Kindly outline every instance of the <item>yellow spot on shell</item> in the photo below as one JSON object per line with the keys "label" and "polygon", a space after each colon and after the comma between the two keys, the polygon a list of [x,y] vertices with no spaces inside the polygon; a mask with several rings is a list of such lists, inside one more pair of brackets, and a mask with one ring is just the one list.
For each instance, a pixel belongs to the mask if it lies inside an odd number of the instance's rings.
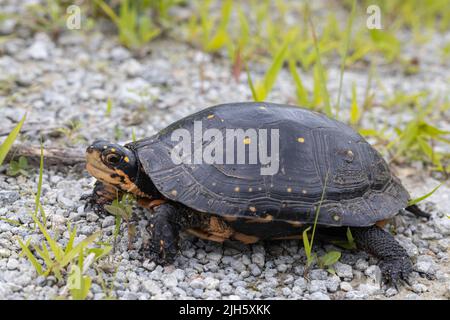
{"label": "yellow spot on shell", "polygon": [[124,156],[124,161],[128,163],[129,162],[129,158],[126,156],[125,158]]}
{"label": "yellow spot on shell", "polygon": [[251,212],[256,212],[256,208],[254,206],[250,206],[249,209]]}
{"label": "yellow spot on shell", "polygon": [[211,119],[214,118],[214,114],[211,114],[207,116],[207,119]]}
{"label": "yellow spot on shell", "polygon": [[287,192],[290,192],[288,193],[292,192],[292,188],[288,187],[287,190]]}
{"label": "yellow spot on shell", "polygon": [[339,221],[340,219],[339,215],[334,215],[333,218],[334,221]]}
{"label": "yellow spot on shell", "polygon": [[260,106],[259,109],[264,110],[267,108],[264,106]]}
{"label": "yellow spot on shell", "polygon": [[306,140],[302,137],[300,137],[296,140],[300,143],[304,143],[305,141]]}
{"label": "yellow spot on shell", "polygon": [[117,150],[115,148],[111,148],[111,152],[115,152]]}
{"label": "yellow spot on shell", "polygon": [[247,145],[251,143],[251,139],[248,137],[246,137],[243,141],[243,143]]}
{"label": "yellow spot on shell", "polygon": [[302,191],[303,194],[306,194],[307,192],[304,188]]}
{"label": "yellow spot on shell", "polygon": [[252,190],[254,189],[250,187],[248,190],[250,192],[254,191]]}
{"label": "yellow spot on shell", "polygon": [[240,190],[240,188],[239,187],[235,187],[234,190],[235,192],[239,192]]}
{"label": "yellow spot on shell", "polygon": [[104,144],[103,149],[106,149],[108,147],[105,145]]}
{"label": "yellow spot on shell", "polygon": [[171,193],[174,197],[175,196],[177,195],[177,190],[172,190]]}

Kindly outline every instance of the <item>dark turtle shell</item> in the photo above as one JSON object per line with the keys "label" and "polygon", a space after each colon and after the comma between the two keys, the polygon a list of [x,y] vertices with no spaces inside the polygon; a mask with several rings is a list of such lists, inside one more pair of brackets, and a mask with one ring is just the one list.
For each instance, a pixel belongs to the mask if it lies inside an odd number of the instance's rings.
{"label": "dark turtle shell", "polygon": [[[196,210],[230,218],[247,218],[306,223],[312,223],[319,207],[318,224],[333,226],[367,226],[391,217],[407,206],[409,195],[400,182],[390,171],[388,166],[379,153],[362,137],[347,125],[318,113],[298,107],[261,102],[224,104],[208,108],[177,121],[153,137],[136,142],[134,146],[144,169],[160,192],[166,197]],[[279,129],[279,171],[273,175],[261,175],[261,164],[175,164],[171,159],[171,153],[178,140],[172,142],[171,135],[175,129],[187,129],[190,133],[194,133],[194,121],[202,121],[203,130],[216,127],[226,137],[226,129],[274,129]],[[247,140],[240,143],[257,143]]]}

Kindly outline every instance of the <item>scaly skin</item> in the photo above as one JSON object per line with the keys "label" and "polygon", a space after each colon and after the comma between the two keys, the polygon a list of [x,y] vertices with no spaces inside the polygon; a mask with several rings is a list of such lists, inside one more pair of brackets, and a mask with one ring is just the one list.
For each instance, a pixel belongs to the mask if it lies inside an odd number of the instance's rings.
{"label": "scaly skin", "polygon": [[406,251],[394,238],[391,234],[376,226],[372,226],[368,227],[352,227],[351,231],[356,243],[357,247],[375,256],[381,260],[380,267],[384,278],[388,283],[393,284],[397,289],[397,283],[401,280],[408,282],[409,275],[413,270],[412,262]]}

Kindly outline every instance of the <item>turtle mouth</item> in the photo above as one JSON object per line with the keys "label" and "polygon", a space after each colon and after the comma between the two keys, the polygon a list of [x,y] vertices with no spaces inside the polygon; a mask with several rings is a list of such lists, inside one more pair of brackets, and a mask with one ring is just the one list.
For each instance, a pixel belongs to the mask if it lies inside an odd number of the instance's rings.
{"label": "turtle mouth", "polygon": [[100,152],[95,150],[94,151],[86,152],[86,162],[87,160],[86,167],[87,171],[94,177],[102,182],[118,186],[121,184],[120,178],[116,172],[112,169],[105,165],[101,160]]}

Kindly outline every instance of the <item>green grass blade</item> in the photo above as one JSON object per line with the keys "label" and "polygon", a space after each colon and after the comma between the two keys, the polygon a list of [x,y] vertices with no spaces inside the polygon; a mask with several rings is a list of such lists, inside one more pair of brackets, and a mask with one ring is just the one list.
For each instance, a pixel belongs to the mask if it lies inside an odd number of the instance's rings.
{"label": "green grass blade", "polygon": [[106,116],[110,116],[111,115],[112,107],[112,102],[111,98],[108,98],[107,100],[106,115]]}
{"label": "green grass blade", "polygon": [[64,256],[60,264],[62,268],[66,265],[76,257],[80,252],[82,248],[92,243],[101,235],[101,231],[98,231],[84,239],[79,243],[69,252]]}
{"label": "green grass blade", "polygon": [[44,158],[43,155],[43,145],[41,140],[40,159],[39,178],[38,182],[37,191],[35,198],[35,208],[34,215],[36,216],[38,212],[40,205],[40,200],[42,187],[43,167]]}
{"label": "green grass blade", "polygon": [[52,269],[53,263],[52,258],[51,260],[50,254],[46,245],[43,242],[42,247],[42,249],[41,249],[37,246],[32,246],[42,259],[46,265],[48,269]]}
{"label": "green grass blade", "polygon": [[325,254],[325,255],[321,257],[321,264],[326,267],[330,266],[334,264],[339,260],[341,256],[341,252],[337,251],[330,251]]}
{"label": "green grass blade", "polygon": [[119,27],[120,21],[119,17],[116,14],[112,8],[107,5],[104,1],[100,0],[94,0],[95,2],[105,13],[116,25],[118,27]]}
{"label": "green grass blade", "polygon": [[48,231],[44,225],[40,222],[36,216],[32,217],[34,221],[38,226],[42,234],[43,234],[47,241],[54,255],[56,260],[59,262],[61,261],[64,255],[64,253],[57,241],[52,238],[48,232]]}
{"label": "green grass blade", "polygon": [[329,172],[327,171],[325,179],[321,197],[319,204],[319,205],[316,210],[315,217],[315,219],[312,232],[311,241],[311,247],[312,249],[315,234],[317,223],[320,211],[320,209],[324,199],[327,185]]}
{"label": "green grass blade", "polygon": [[28,246],[23,243],[21,239],[18,239],[18,241],[23,253],[25,254],[30,261],[31,263],[34,267],[36,271],[39,275],[42,275],[43,273],[42,267],[39,263],[35,257],[29,249]]}
{"label": "green grass blade", "polygon": [[260,98],[265,99],[267,95],[271,90],[282,67],[285,60],[286,55],[289,44],[289,41],[285,41],[285,42],[281,48],[277,53],[274,58],[274,59],[263,80],[264,92],[264,97]]}
{"label": "green grass blade", "polygon": [[312,227],[308,227],[308,228],[304,230],[302,236],[304,247],[308,262],[311,260],[311,247],[308,236],[308,232],[311,228]]}
{"label": "green grass blade", "polygon": [[251,90],[252,96],[255,102],[256,101],[260,101],[256,90],[251,77],[249,70],[247,68],[246,72],[247,74],[247,78],[248,84]]}
{"label": "green grass blade", "polygon": [[[64,254],[65,255],[66,255],[71,251],[73,247],[74,241],[76,234],[76,226],[74,226],[72,230],[68,233],[70,233],[69,240],[65,249]],[[69,231],[70,229],[70,225],[68,229]]]}
{"label": "green grass blade", "polygon": [[321,82],[322,92],[324,98],[325,106],[325,111],[326,115],[330,117],[332,116],[332,112],[330,103],[329,94],[327,87],[325,73],[321,59],[321,56],[314,26],[311,16],[309,16],[309,20],[311,28],[314,46],[317,60],[317,65],[319,69],[319,74]]}
{"label": "green grass blade", "polygon": [[336,115],[338,118],[339,114],[342,89],[343,79],[344,72],[346,59],[349,51],[351,35],[353,22],[354,20],[356,4],[356,0],[353,0],[352,5],[350,16],[347,24],[346,31],[346,38],[344,51],[342,55],[341,56],[341,65],[339,83],[338,96],[336,106]]}
{"label": "green grass blade", "polygon": [[408,206],[411,206],[416,204],[424,200],[429,197],[437,190],[442,186],[442,183],[437,186],[431,191],[423,196],[413,199],[408,202]]}
{"label": "green grass blade", "polygon": [[16,126],[9,134],[0,147],[0,165],[2,165],[4,160],[6,157],[7,153],[8,153],[17,137],[26,118],[26,114],[25,114],[20,121]]}
{"label": "green grass blade", "polygon": [[304,107],[309,106],[308,99],[308,94],[302,83],[301,79],[297,70],[296,63],[294,59],[289,59],[289,69],[295,85],[296,86],[296,90],[297,100],[299,104],[300,105]]}
{"label": "green grass blade", "polygon": [[360,113],[357,101],[356,88],[355,83],[353,83],[352,90],[351,110],[350,118],[350,122],[353,126],[354,125],[358,124],[360,117]]}
{"label": "green grass blade", "polygon": [[4,217],[0,217],[0,220],[3,221],[4,221],[13,225],[20,226],[22,226],[22,223],[20,221],[6,218]]}

